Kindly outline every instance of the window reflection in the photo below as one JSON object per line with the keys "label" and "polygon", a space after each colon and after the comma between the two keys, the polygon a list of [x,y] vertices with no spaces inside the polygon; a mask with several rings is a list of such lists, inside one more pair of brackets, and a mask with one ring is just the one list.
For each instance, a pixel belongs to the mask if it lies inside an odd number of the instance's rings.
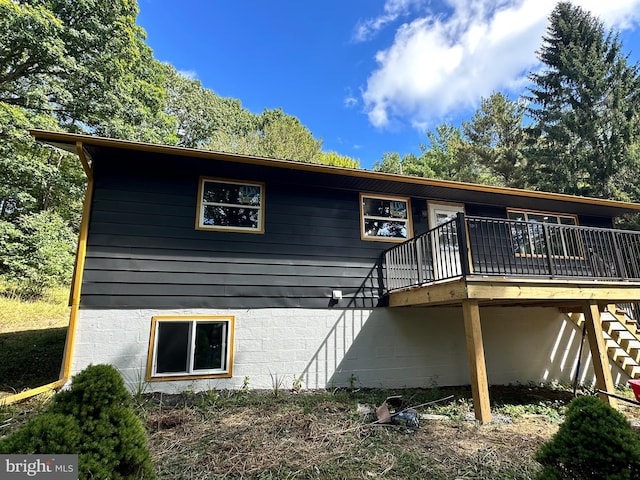
{"label": "window reflection", "polygon": [[363,238],[396,239],[405,239],[411,236],[409,220],[409,200],[392,198],[367,196],[361,195],[362,204],[363,226]]}
{"label": "window reflection", "polygon": [[200,227],[223,230],[248,231],[262,232],[263,184],[236,183],[231,181],[210,179],[201,179],[200,217],[199,222]]}
{"label": "window reflection", "polygon": [[[517,254],[526,255],[547,255],[547,241],[543,224],[558,225],[577,225],[576,218],[572,216],[543,213],[509,210],[508,219],[523,223],[515,223],[511,225],[511,232],[514,250]],[[581,256],[581,242],[576,230],[551,227],[547,229],[549,251],[552,256],[575,257]]]}

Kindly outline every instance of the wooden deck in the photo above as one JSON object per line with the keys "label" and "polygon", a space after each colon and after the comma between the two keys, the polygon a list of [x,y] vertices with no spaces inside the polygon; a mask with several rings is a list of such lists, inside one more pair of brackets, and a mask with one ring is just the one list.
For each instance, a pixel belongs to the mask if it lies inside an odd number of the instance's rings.
{"label": "wooden deck", "polygon": [[603,308],[607,305],[614,303],[637,302],[640,297],[640,282],[592,281],[583,279],[573,280],[499,278],[493,277],[486,278],[471,276],[466,276],[398,290],[389,293],[389,307],[461,305],[464,300],[476,300],[480,306],[515,306],[522,305],[551,306],[566,309],[576,307],[581,310],[585,301],[594,301]]}
{"label": "wooden deck", "polygon": [[[610,304],[616,303],[635,302],[640,298],[640,282],[576,280],[530,279],[461,276],[457,278],[397,290],[389,293],[389,307],[462,306],[464,325],[471,379],[475,416],[481,424],[491,422],[490,402],[482,334],[481,307],[488,306],[545,306],[556,307],[566,312],[583,313],[590,346],[597,389],[607,392],[615,391],[605,344],[600,313]],[[614,406],[617,402],[612,396],[600,395],[603,400]]]}
{"label": "wooden deck", "polygon": [[[386,293],[389,307],[462,306],[476,418],[482,423],[490,422],[491,416],[481,323],[481,306],[542,306],[557,307],[563,311],[583,315],[589,340],[597,388],[606,392],[613,392],[614,387],[602,329],[600,314],[609,304],[626,303],[636,304],[640,299],[640,232],[547,223],[535,223],[504,219],[468,217],[461,213],[455,218],[387,250],[384,255]],[[616,399],[602,394],[603,401],[614,404]]]}

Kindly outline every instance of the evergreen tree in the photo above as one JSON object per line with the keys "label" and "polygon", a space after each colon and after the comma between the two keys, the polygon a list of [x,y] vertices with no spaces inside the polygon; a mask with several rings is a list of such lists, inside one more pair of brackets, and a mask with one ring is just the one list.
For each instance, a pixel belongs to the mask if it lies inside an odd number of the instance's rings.
{"label": "evergreen tree", "polygon": [[435,178],[465,182],[488,184],[496,184],[495,179],[488,168],[478,162],[474,156],[469,154],[469,143],[463,136],[461,129],[449,124],[441,124],[434,131],[427,132],[429,146],[421,145],[422,154],[418,159],[424,166],[425,171],[432,171]]}
{"label": "evergreen tree", "polygon": [[511,101],[501,93],[494,93],[488,98],[483,98],[480,107],[469,122],[463,122],[462,126],[465,138],[468,142],[465,149],[467,154],[490,171],[497,183],[508,187],[527,188],[526,174],[527,160],[525,154],[525,130],[523,126],[523,120],[526,109],[523,101]]}
{"label": "evergreen tree", "polygon": [[602,23],[581,8],[562,1],[555,8],[550,17],[550,23],[537,57],[545,66],[539,73],[531,74],[530,103],[529,111],[535,123],[532,129],[531,181],[537,188],[565,193],[610,198],[624,198],[631,178],[630,171],[637,172],[632,149],[638,131],[639,85],[637,65],[629,65],[617,34],[612,31],[606,32]]}

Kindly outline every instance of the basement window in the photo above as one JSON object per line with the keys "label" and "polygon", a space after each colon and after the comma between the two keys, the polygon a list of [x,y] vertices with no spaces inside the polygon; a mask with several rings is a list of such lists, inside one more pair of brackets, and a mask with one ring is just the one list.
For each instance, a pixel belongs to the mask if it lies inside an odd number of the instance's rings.
{"label": "basement window", "polygon": [[361,193],[360,197],[361,219],[361,239],[368,240],[394,242],[401,242],[412,237],[412,228],[409,216],[410,208],[410,203],[408,198],[391,197],[381,196],[372,196]]}
{"label": "basement window", "polygon": [[222,179],[218,179],[201,177],[199,185],[198,217],[196,225],[196,229],[207,230],[216,230],[252,233],[264,233],[263,219],[264,215],[264,184],[260,183],[244,182]]}
{"label": "basement window", "polygon": [[157,316],[152,318],[151,336],[147,369],[147,380],[177,380],[182,379],[232,377],[232,368],[234,317],[230,316]]}

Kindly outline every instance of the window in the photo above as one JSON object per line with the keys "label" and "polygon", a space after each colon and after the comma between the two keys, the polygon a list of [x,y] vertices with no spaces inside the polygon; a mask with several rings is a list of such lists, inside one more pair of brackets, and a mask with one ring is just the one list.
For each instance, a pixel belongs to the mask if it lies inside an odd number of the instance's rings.
{"label": "window", "polygon": [[232,365],[234,320],[234,316],[191,316],[187,317],[157,316],[152,318],[152,326],[147,371],[147,380],[155,380],[178,379],[198,377],[205,378],[232,377]]}
{"label": "window", "polygon": [[372,196],[360,194],[361,212],[361,222],[362,228],[361,235],[362,239],[368,240],[391,241],[404,241],[412,236],[412,230],[409,215],[410,211],[410,206],[409,199],[388,197]]}
{"label": "window", "polygon": [[551,224],[547,231],[549,242],[549,250],[552,256],[567,257],[582,257],[582,243],[578,231],[554,226],[558,225],[577,226],[577,217],[573,215],[567,215],[530,211],[512,210],[507,210],[508,218],[522,223],[513,224],[511,230],[515,254],[528,255],[547,255],[547,250],[543,224]]}
{"label": "window", "polygon": [[199,199],[197,229],[260,233],[264,232],[263,222],[264,198],[264,184],[244,182],[207,178],[201,178],[199,188]]}

